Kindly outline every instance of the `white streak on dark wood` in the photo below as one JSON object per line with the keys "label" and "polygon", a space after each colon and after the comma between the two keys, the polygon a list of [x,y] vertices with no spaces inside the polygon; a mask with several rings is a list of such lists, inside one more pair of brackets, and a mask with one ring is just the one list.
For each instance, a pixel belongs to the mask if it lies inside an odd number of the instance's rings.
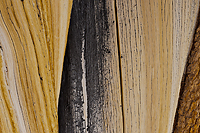
{"label": "white streak on dark wood", "polygon": [[84,101],[83,105],[83,109],[84,113],[83,119],[85,120],[85,127],[84,132],[87,133],[87,125],[88,127],[87,118],[87,98],[86,83],[86,74],[85,57],[84,58],[85,54],[84,56],[85,48],[85,40],[84,36],[85,32],[83,29],[82,47],[82,56],[81,61],[83,73],[82,74],[82,81],[83,95],[83,103]]}

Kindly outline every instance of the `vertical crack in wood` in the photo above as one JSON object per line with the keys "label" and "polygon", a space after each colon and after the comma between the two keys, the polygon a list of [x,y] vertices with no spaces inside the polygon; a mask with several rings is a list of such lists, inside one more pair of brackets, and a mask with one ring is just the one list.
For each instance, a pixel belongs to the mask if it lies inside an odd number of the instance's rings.
{"label": "vertical crack in wood", "polygon": [[114,0],[114,5],[115,15],[116,25],[117,39],[118,51],[119,65],[120,81],[121,95],[121,102],[122,106],[121,104],[122,111],[123,125],[123,133],[125,133],[125,122],[124,107],[124,102],[123,93],[124,95],[123,90],[123,86],[122,73],[122,69],[121,56],[120,43],[119,28],[118,16],[117,11],[117,4],[116,0]]}

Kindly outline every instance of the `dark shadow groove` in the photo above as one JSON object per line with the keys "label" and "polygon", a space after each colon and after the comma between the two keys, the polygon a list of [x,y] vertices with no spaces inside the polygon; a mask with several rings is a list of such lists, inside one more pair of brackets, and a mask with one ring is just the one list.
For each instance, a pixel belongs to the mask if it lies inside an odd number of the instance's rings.
{"label": "dark shadow groove", "polygon": [[122,67],[121,59],[122,55],[121,56],[120,42],[119,27],[118,16],[117,9],[118,11],[117,6],[117,0],[115,0],[114,3],[115,3],[114,8],[115,6],[114,10],[115,8],[115,15],[116,25],[117,39],[118,50],[119,64],[120,81],[121,95],[122,112],[123,122],[123,132],[125,133],[125,116],[124,112],[125,114],[124,109],[124,98],[123,94],[124,96],[123,90],[123,86]]}

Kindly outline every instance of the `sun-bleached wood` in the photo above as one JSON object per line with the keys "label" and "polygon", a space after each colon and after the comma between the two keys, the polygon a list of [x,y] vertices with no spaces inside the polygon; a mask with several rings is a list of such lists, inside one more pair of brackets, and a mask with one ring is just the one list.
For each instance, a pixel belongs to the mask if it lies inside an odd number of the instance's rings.
{"label": "sun-bleached wood", "polygon": [[200,96],[199,98],[200,92],[200,74],[199,76],[200,67],[199,62],[200,64],[200,24],[199,26],[200,15],[198,15],[197,24],[195,32],[192,46],[190,52],[188,56],[187,61],[185,72],[181,85],[180,95],[179,96],[179,100],[176,112],[174,124],[173,129],[174,133],[187,132],[192,132],[196,133],[199,132],[200,122],[199,116],[200,112],[199,113],[200,107],[199,105],[200,101]]}
{"label": "sun-bleached wood", "polygon": [[[93,42],[99,45],[93,45],[99,53],[98,61],[102,61],[97,73],[94,66],[99,66],[99,62],[93,65],[97,56],[93,52],[90,57],[86,52],[82,54],[92,58],[84,58],[86,61],[91,62],[86,68],[93,67],[94,73],[98,79],[91,80],[94,76],[88,71],[84,72],[91,78],[87,81],[90,86],[89,88],[85,88],[91,96],[83,100],[89,99],[85,112],[90,111],[83,119],[88,119],[88,124],[91,131],[108,132],[147,133],[145,132],[159,133],[171,133],[178,100],[180,85],[190,45],[192,38],[199,5],[199,0],[118,0],[114,1],[99,1],[98,6],[94,6],[95,12],[93,21],[97,21],[94,29],[90,31],[89,25],[87,25],[88,31],[81,31],[83,35],[82,40],[88,32],[93,37],[93,30],[98,34]],[[0,103],[0,132],[58,132],[57,112],[59,91],[60,87],[63,60],[67,39],[72,0],[1,0],[0,3]],[[107,22],[102,22],[97,19],[102,12],[106,12]],[[99,82],[101,78],[102,83],[96,84],[103,90],[101,94],[93,90],[96,86],[93,81]],[[86,130],[87,125],[78,129],[74,121],[75,131]],[[104,28],[108,25],[108,29],[99,30],[98,28]],[[122,88],[122,96],[121,98],[120,83]],[[86,18],[92,19],[87,13]],[[89,38],[86,43],[88,43],[93,38]],[[98,51],[101,47],[104,53]],[[118,41],[119,49],[117,49],[117,39]],[[87,4],[87,8],[92,6]],[[102,38],[102,43],[98,40]],[[96,101],[91,98],[96,97]],[[91,45],[87,44],[84,48]],[[122,111],[120,106],[122,104]]]}
{"label": "sun-bleached wood", "polygon": [[0,5],[0,74],[1,87],[0,90],[0,132],[41,132],[58,132],[57,108],[63,62],[64,55],[66,44],[71,10],[72,4],[72,0],[27,0],[1,0]]}
{"label": "sun-bleached wood", "polygon": [[173,28],[172,26],[173,32],[173,54],[172,79],[171,93],[170,100],[171,98],[169,115],[168,128],[168,132],[171,132],[173,127],[174,119],[178,102],[180,88],[183,75],[187,59],[187,57],[190,51],[196,24],[198,14],[199,10],[199,0],[173,0]]}
{"label": "sun-bleached wood", "polygon": [[119,42],[121,58],[122,85],[123,97],[124,127],[124,131],[127,133],[145,133],[149,132],[156,133],[171,133],[178,100],[178,96],[182,77],[184,70],[187,55],[189,50],[198,11],[199,0],[129,0],[116,0],[117,13],[119,33]]}

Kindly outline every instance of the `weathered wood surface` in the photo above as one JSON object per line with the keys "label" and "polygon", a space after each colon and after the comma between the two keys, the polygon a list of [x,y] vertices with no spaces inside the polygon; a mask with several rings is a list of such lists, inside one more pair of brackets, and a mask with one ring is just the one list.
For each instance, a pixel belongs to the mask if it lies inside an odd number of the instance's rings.
{"label": "weathered wood surface", "polygon": [[59,132],[109,132],[142,133],[151,132],[155,133],[160,132],[171,132],[178,100],[181,81],[194,30],[199,4],[198,0],[102,0],[95,0],[74,1],[68,41],[62,80],[60,99],[58,108],[58,101],[61,79],[63,60],[67,39],[68,29],[72,3],[70,0],[1,0],[0,5],[0,99],[0,132],[58,132],[57,107],[59,114]]}
{"label": "weathered wood surface", "polygon": [[59,127],[60,133],[74,133],[78,132],[101,133],[108,132],[123,133],[123,124],[122,111],[121,96],[120,77],[119,64],[117,40],[116,23],[115,16],[114,1],[104,0],[85,0],[83,1],[74,1],[72,11],[67,47],[63,72],[62,82],[59,105]]}
{"label": "weathered wood surface", "polygon": [[181,133],[179,132],[186,133],[191,132],[196,133],[200,132],[200,118],[199,120],[200,112],[200,75],[199,74],[200,70],[200,15],[199,13],[197,28],[195,32],[192,48],[188,57],[187,62],[185,75],[183,78],[180,93],[178,107],[176,113],[176,117],[174,125],[174,133]]}
{"label": "weathered wood surface", "polygon": [[[146,1],[142,0],[134,1],[130,0],[122,1],[88,1],[82,2],[74,2],[69,40],[65,67],[63,74],[63,80],[59,111],[60,117],[59,119],[61,132],[79,132],[88,130],[88,132],[121,132],[122,128],[116,128],[116,120],[123,120],[123,131],[128,133],[133,132],[171,132],[179,94],[180,84],[182,77],[187,56],[189,50],[197,15],[199,2],[198,0],[182,1],[175,0],[167,1],[158,1],[154,0]],[[119,93],[111,93],[108,99],[110,105],[117,105],[108,107],[104,105],[108,87],[104,86],[107,80],[109,85],[113,83],[118,85],[110,88],[110,92],[116,91]],[[113,112],[112,109],[122,104],[122,112]],[[110,109],[110,119],[108,120],[103,117],[108,112],[103,109],[105,109]],[[121,87],[122,93],[122,103],[120,103],[120,91],[118,87]],[[112,72],[117,73],[116,77],[105,77],[112,74]],[[113,62],[112,66],[108,65],[104,66],[105,62]],[[116,95],[117,103],[110,100]],[[117,42],[119,46],[118,51],[120,55],[116,54]],[[118,113],[120,117],[113,120],[112,116],[118,116]],[[108,58],[110,51],[113,55],[112,58]],[[112,37],[114,41],[113,43],[107,39]],[[119,69],[114,65],[117,65],[121,68]],[[107,55],[103,52],[108,51]],[[120,85],[117,83],[121,80]],[[83,83],[84,79],[87,82]],[[86,95],[84,94],[86,89]]]}
{"label": "weathered wood surface", "polygon": [[171,132],[179,94],[180,85],[184,69],[187,55],[189,50],[197,15],[199,2],[198,0],[134,0],[116,0],[116,1],[119,35],[119,39],[121,62],[122,81],[123,99],[124,127],[124,131],[128,133],[143,133],[150,132],[154,133],[161,132]]}
{"label": "weathered wood surface", "polygon": [[58,118],[57,113],[58,99],[60,87],[62,69],[65,49],[67,40],[67,35],[72,4],[72,0],[27,0],[1,0],[0,3],[0,76],[0,132],[5,133],[19,132],[23,133],[28,132],[40,133],[45,132],[58,132]]}
{"label": "weathered wood surface", "polygon": [[173,51],[173,55],[172,78],[171,99],[169,117],[169,128],[168,132],[172,130],[175,114],[178,102],[180,88],[183,75],[186,64],[186,60],[190,50],[193,39],[194,32],[196,24],[198,14],[199,10],[199,0],[174,0],[173,3]]}

